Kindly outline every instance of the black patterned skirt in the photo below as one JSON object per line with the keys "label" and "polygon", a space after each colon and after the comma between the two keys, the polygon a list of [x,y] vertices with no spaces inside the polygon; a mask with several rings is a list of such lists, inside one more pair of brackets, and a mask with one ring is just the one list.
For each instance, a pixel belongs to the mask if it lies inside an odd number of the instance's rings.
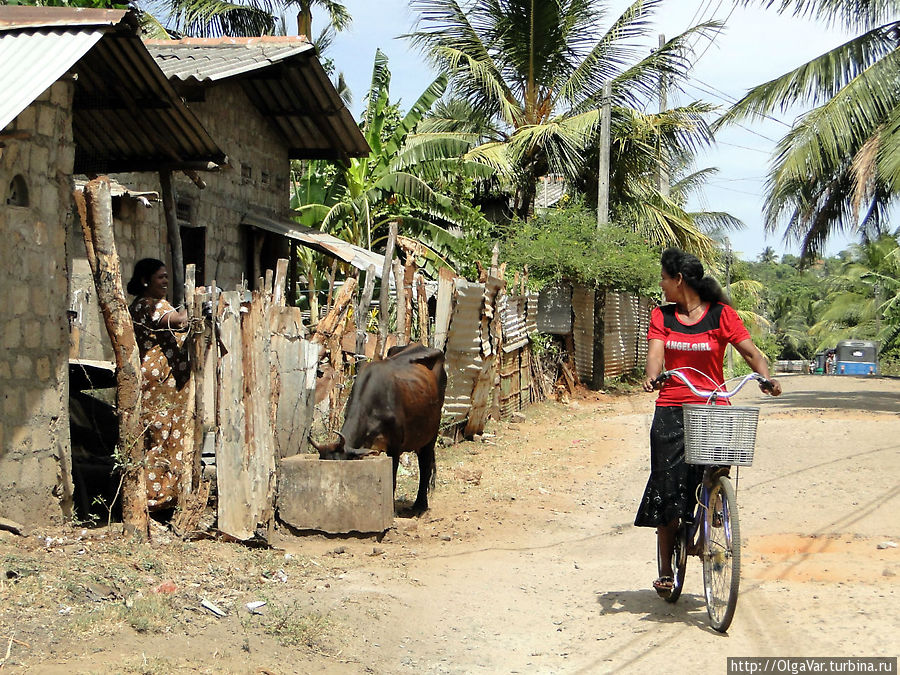
{"label": "black patterned skirt", "polygon": [[704,466],[687,464],[684,460],[684,433],[683,412],[681,407],[656,407],[650,433],[651,472],[634,524],[643,527],[656,527],[668,524],[677,519],[691,517],[696,503],[696,491],[702,480]]}

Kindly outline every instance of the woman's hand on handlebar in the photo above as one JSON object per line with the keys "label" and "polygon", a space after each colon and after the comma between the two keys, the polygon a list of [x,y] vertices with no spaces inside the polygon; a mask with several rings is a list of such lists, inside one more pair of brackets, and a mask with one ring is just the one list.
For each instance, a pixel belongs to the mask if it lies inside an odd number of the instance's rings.
{"label": "woman's hand on handlebar", "polygon": [[780,383],[774,377],[766,380],[760,381],[760,390],[772,396],[778,396],[783,392]]}
{"label": "woman's hand on handlebar", "polygon": [[668,379],[668,375],[664,373],[661,373],[654,377],[647,376],[643,383],[643,389],[647,392],[651,392],[657,389],[661,388],[663,382]]}

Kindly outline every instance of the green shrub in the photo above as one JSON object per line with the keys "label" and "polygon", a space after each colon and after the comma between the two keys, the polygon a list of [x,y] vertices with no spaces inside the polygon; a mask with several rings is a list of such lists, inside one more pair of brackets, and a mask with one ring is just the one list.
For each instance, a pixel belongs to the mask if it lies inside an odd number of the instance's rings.
{"label": "green shrub", "polygon": [[528,265],[530,278],[542,285],[566,279],[606,289],[627,291],[646,294],[657,284],[659,272],[659,251],[640,236],[626,228],[612,224],[598,228],[594,212],[581,206],[564,209],[553,209],[526,222],[516,221],[510,227],[511,232],[505,247],[506,257],[512,266],[521,269]]}

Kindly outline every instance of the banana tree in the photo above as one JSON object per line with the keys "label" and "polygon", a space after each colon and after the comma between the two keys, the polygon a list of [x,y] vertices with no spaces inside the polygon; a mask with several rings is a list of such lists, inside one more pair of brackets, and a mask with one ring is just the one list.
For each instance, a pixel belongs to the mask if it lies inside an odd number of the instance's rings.
{"label": "banana tree", "polygon": [[372,78],[361,128],[372,152],[366,157],[350,159],[345,166],[328,168],[319,163],[311,163],[305,172],[295,177],[294,207],[297,218],[352,243],[371,248],[383,234],[390,219],[401,222],[401,234],[421,240],[431,248],[433,262],[444,262],[452,252],[454,238],[447,228],[465,229],[469,224],[483,221],[482,215],[463,200],[452,198],[449,187],[462,177],[475,181],[493,176],[493,169],[486,164],[462,157],[473,145],[463,134],[433,133],[414,133],[417,125],[446,90],[447,78],[443,74],[432,82],[405,115],[400,118],[390,100],[390,72],[387,58],[379,49],[375,57]]}

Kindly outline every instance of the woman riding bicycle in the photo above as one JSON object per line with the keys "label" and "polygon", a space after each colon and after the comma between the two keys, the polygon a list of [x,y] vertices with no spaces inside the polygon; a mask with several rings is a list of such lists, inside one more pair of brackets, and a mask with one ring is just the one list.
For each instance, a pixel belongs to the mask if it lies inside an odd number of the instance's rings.
{"label": "woman riding bicycle", "polygon": [[[764,376],[772,384],[767,393],[776,396],[782,392],[778,380],[771,379],[765,358],[752,341],[748,332],[716,280],[706,275],[699,259],[676,248],[668,248],[661,254],[661,287],[668,305],[653,309],[648,334],[649,347],[643,389],[649,392],[658,386],[653,381],[666,369],[689,367],[706,374],[719,386],[724,383],[723,362],[727,344],[733,344],[752,370]],[[686,464],[684,457],[684,426],[681,406],[686,403],[706,403],[704,399],[695,396],[683,382],[674,377],[662,383],[650,432],[651,472],[635,521],[636,526],[656,528],[659,557],[664,563],[653,586],[662,596],[670,593],[675,581],[671,563],[676,531],[680,520],[691,516],[695,500],[694,496],[703,476],[703,466]],[[710,389],[710,381],[699,378],[692,383],[699,388]]]}

